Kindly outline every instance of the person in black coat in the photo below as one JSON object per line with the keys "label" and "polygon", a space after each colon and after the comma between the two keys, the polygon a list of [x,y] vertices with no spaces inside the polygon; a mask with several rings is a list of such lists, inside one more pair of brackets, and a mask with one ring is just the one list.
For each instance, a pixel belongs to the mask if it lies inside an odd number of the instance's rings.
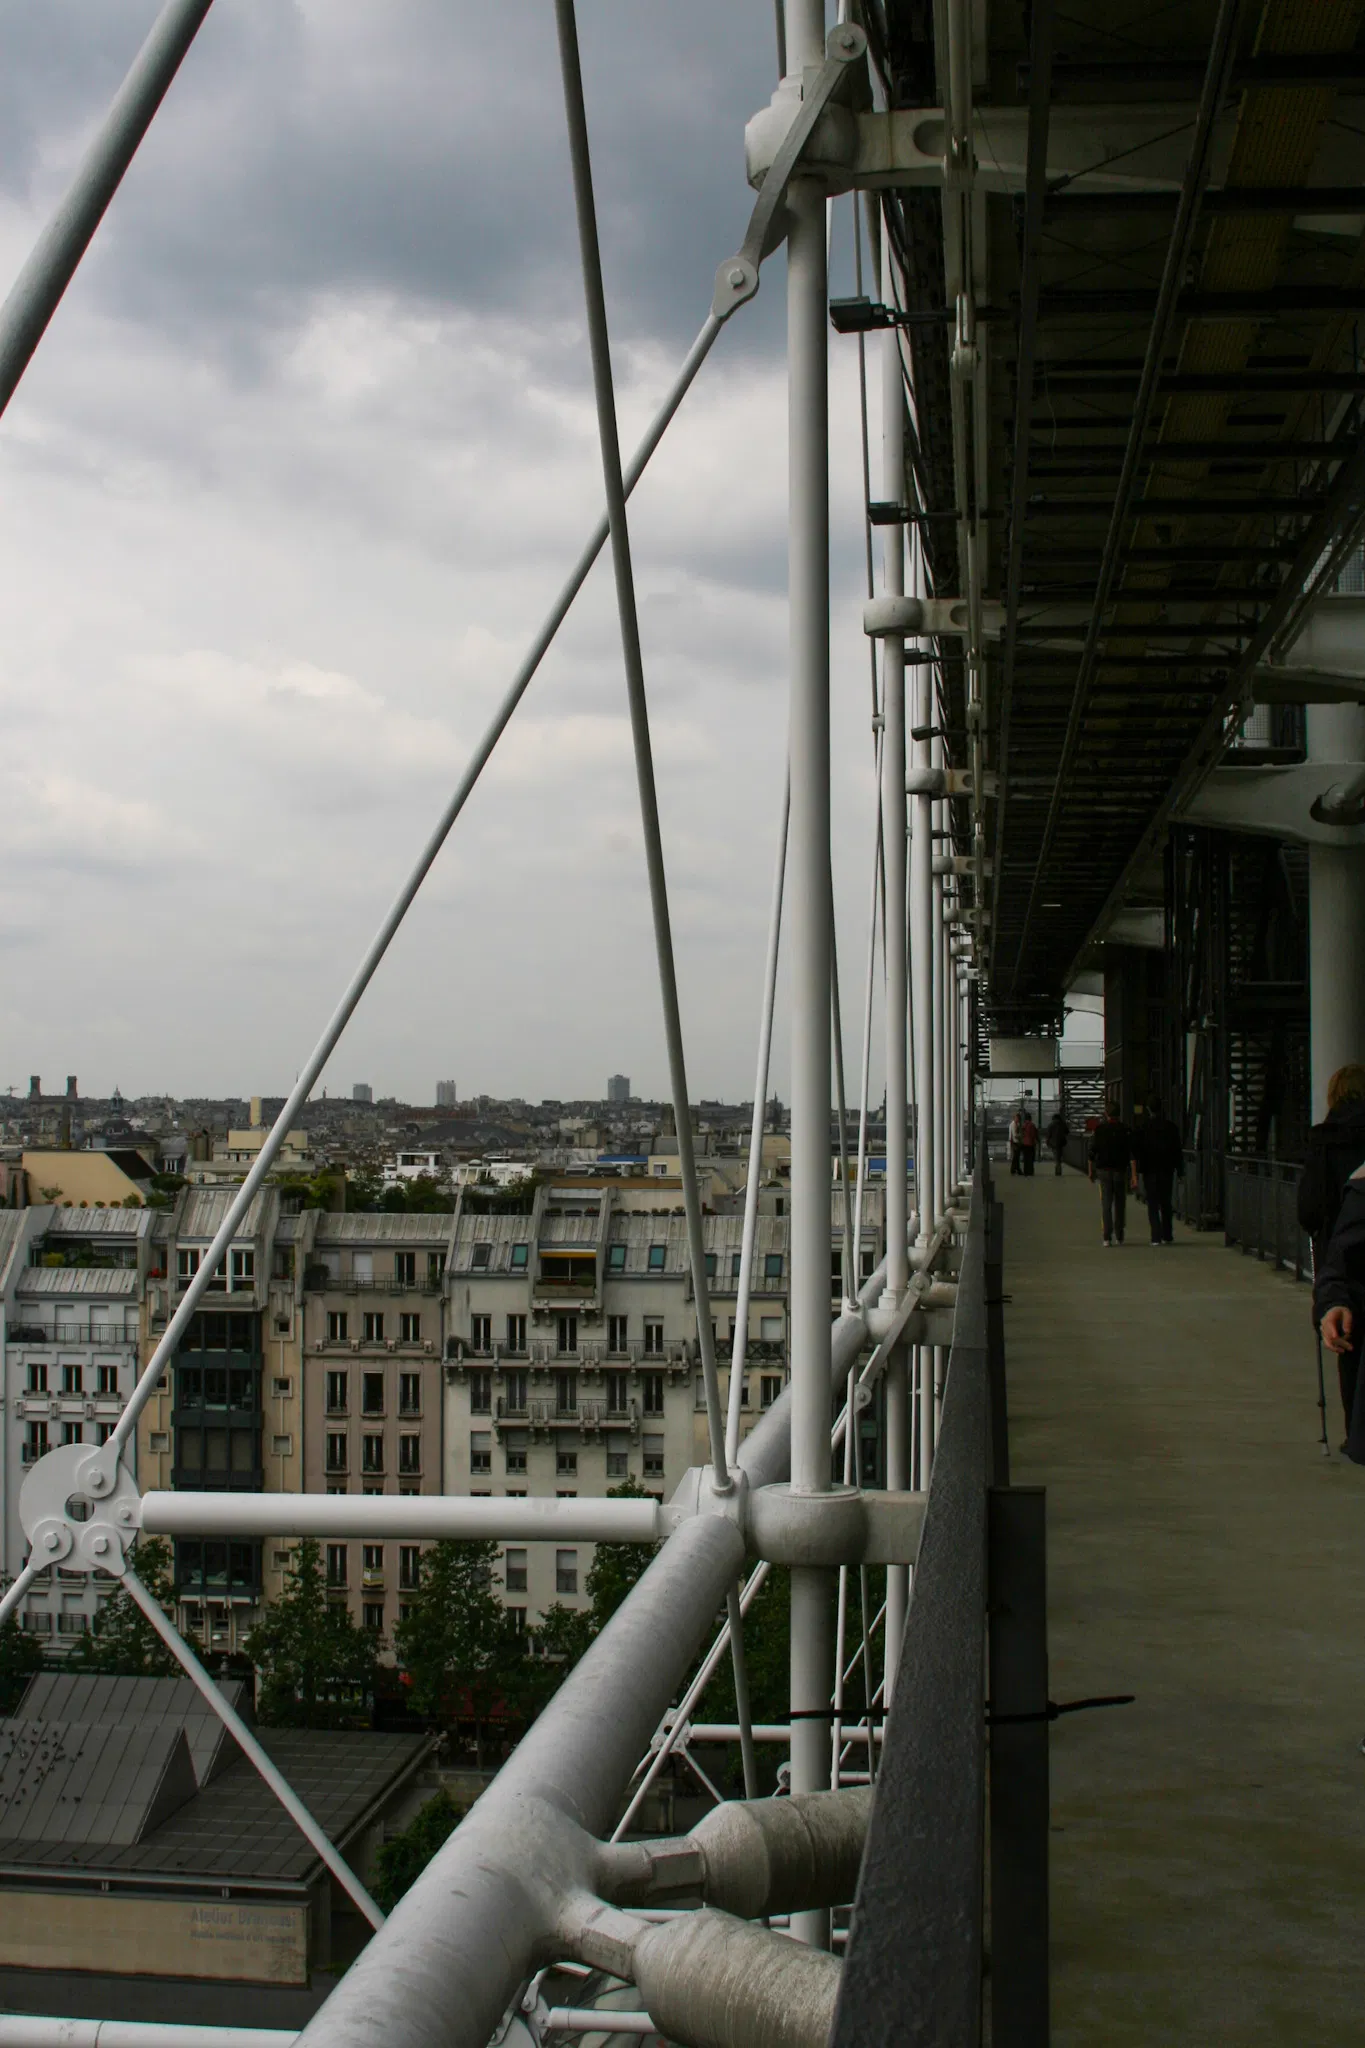
{"label": "person in black coat", "polygon": [[1365,1169],[1364,1165],[1347,1180],[1336,1223],[1315,1270],[1313,1308],[1324,1345],[1337,1356],[1340,1388],[1347,1433],[1343,1449],[1354,1462],[1365,1464],[1365,1376],[1360,1372],[1362,1341],[1365,1337]]}
{"label": "person in black coat", "polygon": [[1162,1114],[1159,1098],[1149,1097],[1142,1121],[1135,1127],[1134,1142],[1136,1163],[1143,1180],[1151,1230],[1151,1242],[1155,1246],[1173,1243],[1173,1187],[1175,1176],[1184,1170],[1183,1142],[1177,1126]]}
{"label": "person in black coat", "polygon": [[1315,1268],[1323,1263],[1349,1178],[1365,1160],[1365,1065],[1347,1065],[1333,1073],[1327,1087],[1328,1114],[1324,1121],[1311,1128],[1297,1193],[1298,1221],[1312,1239]]}

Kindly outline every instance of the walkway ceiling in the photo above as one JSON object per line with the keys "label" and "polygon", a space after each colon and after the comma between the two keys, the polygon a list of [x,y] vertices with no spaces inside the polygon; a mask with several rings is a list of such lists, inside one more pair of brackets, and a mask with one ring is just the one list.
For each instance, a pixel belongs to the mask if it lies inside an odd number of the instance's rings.
{"label": "walkway ceiling", "polygon": [[[985,644],[987,762],[1000,778],[988,819],[986,1002],[1004,1029],[1050,1028],[1060,1022],[1062,991],[1088,944],[1160,847],[1171,808],[1219,755],[1252,697],[1252,675],[1293,629],[1306,588],[1334,571],[1365,517],[1365,56],[1359,48],[1363,0],[1298,0],[1117,8],[1108,0],[974,7],[978,385],[965,412],[973,445],[954,462],[943,192],[920,186],[887,195],[892,231],[907,271],[906,344],[918,398],[912,486],[934,589],[959,594],[964,511],[979,540],[985,595],[1006,604],[1004,635]],[[870,0],[864,15],[897,106],[933,107],[942,93],[934,43],[956,0]],[[942,712],[955,758],[965,758],[964,656],[947,651]]]}

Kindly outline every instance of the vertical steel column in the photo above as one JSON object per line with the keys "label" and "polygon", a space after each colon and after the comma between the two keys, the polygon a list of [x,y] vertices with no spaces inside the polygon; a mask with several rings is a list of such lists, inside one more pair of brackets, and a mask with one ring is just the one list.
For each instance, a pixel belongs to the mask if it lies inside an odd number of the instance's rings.
{"label": "vertical steel column", "polygon": [[[828,429],[826,198],[821,184],[798,177],[788,192],[790,756],[790,931],[792,974],[791,1091],[791,1485],[799,1491],[824,1491],[830,1484],[830,1375],[829,1267],[831,1216],[830,1093],[831,1049]],[[833,1576],[803,1567],[791,1573],[791,1790],[820,1790],[828,1785]],[[823,61],[824,0],[785,0],[786,59],[792,75]],[[793,1915],[792,1931],[815,1946],[828,1946],[828,1912]]]}
{"label": "vertical steel column", "polygon": [[[1326,1084],[1336,1068],[1359,1058],[1362,1014],[1365,1010],[1365,855],[1358,847],[1313,845],[1309,849],[1309,970],[1311,1099],[1313,1120],[1321,1120],[1327,1114]],[[1309,707],[1307,711],[1307,752],[1309,760],[1343,764],[1343,782],[1365,762],[1365,709],[1355,705]]]}
{"label": "vertical steel column", "polygon": [[[933,852],[948,842],[933,835],[944,831],[948,809],[946,801],[936,800],[931,804],[930,1041],[933,1131],[934,1135],[934,1215],[941,1218],[946,1208],[947,1168],[945,1137],[944,1094],[945,1071],[943,1029],[944,936],[944,879],[934,868]],[[946,755],[941,737],[931,741],[933,766],[942,769],[946,764]]]}
{"label": "vertical steel column", "polygon": [[[883,641],[883,719],[881,797],[886,858],[885,953],[886,1052],[885,1073],[887,1304],[899,1302],[909,1284],[907,1174],[907,957],[906,849],[908,825],[906,783],[905,638],[892,634]],[[899,331],[892,329],[884,335],[882,363],[883,498],[901,504],[905,495],[905,399]],[[897,1490],[909,1487],[908,1345],[896,1345],[886,1368],[886,1485]],[[908,1607],[909,1569],[904,1565],[887,1567],[885,1657],[887,1697],[892,1694]],[[895,523],[884,528],[884,593],[889,597],[905,594],[904,529]],[[899,303],[890,238],[884,243],[883,303]]]}
{"label": "vertical steel column", "polygon": [[[916,788],[910,849],[909,916],[916,1122],[915,1155],[919,1247],[926,1247],[937,1217],[933,1106],[932,919],[933,800],[926,790]],[[916,1373],[919,1401],[919,1451],[916,1484],[922,1489],[928,1486],[933,1453],[934,1423],[932,1349],[917,1347]],[[932,723],[932,685],[930,664],[920,659],[914,667],[914,728],[924,734]],[[927,595],[923,556],[917,532],[910,529],[912,593],[920,597]],[[913,739],[912,764],[917,778],[926,780],[932,765],[932,743],[927,737]],[[915,652],[924,654],[929,650],[920,642]]]}

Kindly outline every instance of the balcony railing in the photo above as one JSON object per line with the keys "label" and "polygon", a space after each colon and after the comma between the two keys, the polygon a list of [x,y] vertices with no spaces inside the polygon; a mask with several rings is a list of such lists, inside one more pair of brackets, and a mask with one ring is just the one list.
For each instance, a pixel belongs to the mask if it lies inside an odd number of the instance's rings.
{"label": "balcony railing", "polygon": [[13,1325],[5,1332],[9,1343],[39,1344],[97,1345],[104,1346],[136,1342],[135,1337],[128,1335],[121,1325],[109,1325],[64,1323],[48,1326],[39,1324]]}

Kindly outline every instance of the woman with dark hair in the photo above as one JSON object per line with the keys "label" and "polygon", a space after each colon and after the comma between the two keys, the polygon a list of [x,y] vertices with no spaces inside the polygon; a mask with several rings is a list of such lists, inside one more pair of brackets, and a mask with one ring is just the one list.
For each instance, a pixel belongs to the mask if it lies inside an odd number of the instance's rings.
{"label": "woman with dark hair", "polygon": [[1312,1239],[1315,1271],[1323,1263],[1349,1178],[1365,1160],[1365,1065],[1353,1064],[1341,1067],[1330,1078],[1327,1089],[1328,1115],[1311,1129],[1297,1193],[1298,1221]]}

